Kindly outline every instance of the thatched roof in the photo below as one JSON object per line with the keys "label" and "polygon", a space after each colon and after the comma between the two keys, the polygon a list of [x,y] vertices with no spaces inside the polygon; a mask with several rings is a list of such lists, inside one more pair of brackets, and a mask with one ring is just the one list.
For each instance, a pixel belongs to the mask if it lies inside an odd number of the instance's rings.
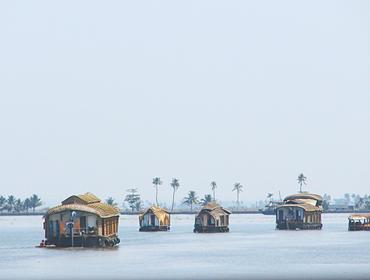
{"label": "thatched roof", "polygon": [[73,195],[62,201],[62,205],[69,204],[76,204],[74,203],[83,204],[100,203],[101,201],[100,199],[93,194],[89,192],[86,193],[81,195]]}
{"label": "thatched roof", "polygon": [[63,204],[49,209],[46,215],[50,215],[60,213],[66,211],[80,211],[94,214],[102,218],[107,218],[115,216],[119,216],[119,209],[105,203],[101,203],[100,199],[91,193],[87,193],[83,195],[74,195],[68,198],[61,203]]}
{"label": "thatched roof", "polygon": [[307,212],[311,212],[322,211],[321,208],[313,205],[304,203],[300,204],[288,203],[289,204],[284,204],[277,207],[276,209],[286,208],[295,207],[301,208],[305,210]]}
{"label": "thatched roof", "polygon": [[204,212],[206,212],[213,216],[214,218],[218,218],[220,215],[231,214],[231,211],[228,210],[222,207],[218,204],[214,202],[210,202],[203,206],[203,207],[198,214],[198,215]]}
{"label": "thatched roof", "polygon": [[303,192],[304,193],[300,193],[288,196],[284,198],[284,201],[287,201],[299,199],[309,199],[316,200],[320,202],[322,202],[323,199],[322,196],[316,194],[312,194]]}
{"label": "thatched roof", "polygon": [[348,219],[356,219],[360,220],[365,219],[370,219],[370,213],[364,213],[366,214],[359,213],[355,213],[357,214],[353,214],[348,217]]}
{"label": "thatched roof", "polygon": [[157,206],[152,206],[146,209],[140,214],[139,219],[140,220],[142,220],[145,214],[146,214],[151,211],[158,219],[159,220],[163,220],[165,216],[170,214],[169,211],[163,208],[161,208]]}

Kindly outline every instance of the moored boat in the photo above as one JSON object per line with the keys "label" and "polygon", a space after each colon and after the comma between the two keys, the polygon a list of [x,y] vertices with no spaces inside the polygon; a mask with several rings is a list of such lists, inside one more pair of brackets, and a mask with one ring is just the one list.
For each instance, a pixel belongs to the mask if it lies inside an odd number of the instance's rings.
{"label": "moored boat", "polygon": [[140,227],[139,231],[166,231],[170,230],[170,213],[165,209],[156,206],[152,206],[152,207],[146,209],[139,217],[139,221]]}
{"label": "moored boat", "polygon": [[370,229],[370,213],[365,213],[367,214],[354,214],[348,217],[349,222],[348,223],[348,230],[351,231],[369,231]]}
{"label": "moored boat", "polygon": [[229,216],[231,213],[229,210],[225,209],[218,204],[214,202],[210,202],[203,207],[198,214],[195,219],[194,229],[194,233],[215,232],[229,232]]}
{"label": "moored boat", "polygon": [[305,193],[301,193],[292,195],[285,198],[282,205],[277,207],[276,212],[276,228],[281,230],[310,229],[321,229],[322,227],[321,217],[322,209],[322,198],[320,195]]}
{"label": "moored boat", "polygon": [[102,202],[100,199],[91,193],[87,193],[82,195],[74,195],[66,199],[58,206],[49,209],[44,217],[45,218],[44,227],[46,240],[45,246],[54,245],[57,247],[111,247],[119,244],[120,240],[118,236],[119,211],[117,208]]}

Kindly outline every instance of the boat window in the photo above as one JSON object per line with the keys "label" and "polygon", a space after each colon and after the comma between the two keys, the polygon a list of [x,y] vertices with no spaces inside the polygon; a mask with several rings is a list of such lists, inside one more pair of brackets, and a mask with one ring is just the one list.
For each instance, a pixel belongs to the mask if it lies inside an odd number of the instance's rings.
{"label": "boat window", "polygon": [[210,225],[214,225],[215,223],[215,221],[213,217],[209,215],[208,218],[207,224],[208,223]]}
{"label": "boat window", "polygon": [[154,226],[155,224],[155,215],[151,215],[150,218],[151,216],[151,225]]}

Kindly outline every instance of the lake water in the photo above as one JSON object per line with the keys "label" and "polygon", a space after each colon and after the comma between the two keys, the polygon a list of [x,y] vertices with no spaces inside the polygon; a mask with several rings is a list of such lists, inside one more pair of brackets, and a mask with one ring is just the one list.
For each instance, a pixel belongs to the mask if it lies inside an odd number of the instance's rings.
{"label": "lake water", "polygon": [[16,278],[33,279],[94,279],[98,278],[113,279],[154,279],[207,279],[211,278],[230,279],[240,278],[245,279],[267,278],[280,279],[295,278],[312,279],[322,278],[339,279],[370,279],[370,232],[347,232],[347,214],[323,214],[323,231],[276,231],[274,216],[233,214],[230,218],[230,232],[213,234],[193,234],[194,215],[172,215],[171,220],[171,231],[150,233],[138,232],[138,216],[122,216],[120,220],[120,232],[121,244],[115,249],[84,249],[80,248],[56,249],[34,248],[43,239],[42,216],[20,216],[0,217],[0,279]]}

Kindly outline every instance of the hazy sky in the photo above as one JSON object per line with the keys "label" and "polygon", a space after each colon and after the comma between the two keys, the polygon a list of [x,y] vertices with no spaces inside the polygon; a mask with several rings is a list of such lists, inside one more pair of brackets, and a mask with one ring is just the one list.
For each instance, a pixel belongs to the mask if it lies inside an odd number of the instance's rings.
{"label": "hazy sky", "polygon": [[263,199],[267,192],[281,191],[284,196],[298,190],[296,178],[301,171],[308,177],[308,190],[320,194],[329,193],[337,197],[346,192],[370,193],[370,1],[75,1],[0,1],[0,194],[7,195],[11,193],[22,197],[37,193],[49,204],[57,203],[71,194],[91,191],[104,198],[111,196],[121,200],[127,188],[137,187],[145,200],[154,200],[153,176],[160,176],[165,183],[160,190],[160,200],[168,203],[170,199],[170,181],[172,177],[179,178],[181,184],[177,197],[182,198],[190,189],[202,195],[210,192],[209,182],[214,179],[218,184],[217,197],[225,201],[235,199],[235,193],[231,191],[233,184],[238,181],[246,187],[240,199],[251,201]]}

